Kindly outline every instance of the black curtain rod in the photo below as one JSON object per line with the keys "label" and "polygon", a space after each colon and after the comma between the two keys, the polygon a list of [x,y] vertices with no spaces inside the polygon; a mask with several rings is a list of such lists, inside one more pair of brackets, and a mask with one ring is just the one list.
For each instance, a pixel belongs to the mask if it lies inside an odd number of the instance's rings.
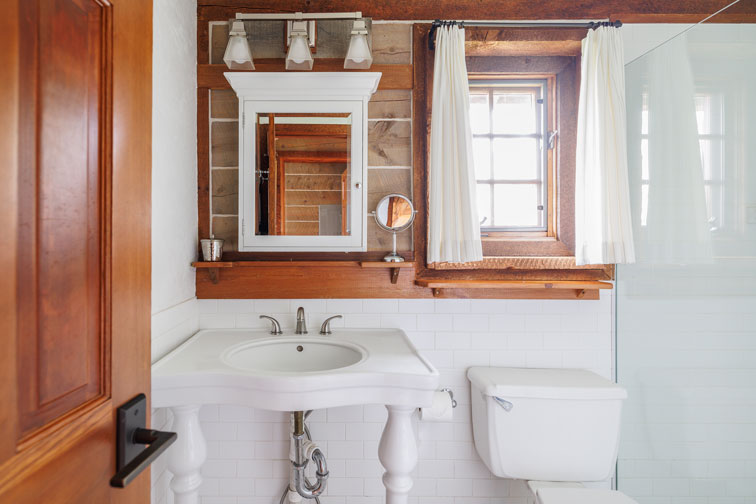
{"label": "black curtain rod", "polygon": [[469,22],[461,21],[434,20],[432,24],[429,33],[428,47],[431,51],[435,49],[435,33],[438,28],[444,26],[458,26],[463,29],[465,26],[474,27],[517,28],[582,28],[595,30],[600,27],[611,27],[620,28],[623,23],[619,20],[613,22],[609,21],[595,22],[562,22],[558,23],[538,22],[495,22],[473,21]]}

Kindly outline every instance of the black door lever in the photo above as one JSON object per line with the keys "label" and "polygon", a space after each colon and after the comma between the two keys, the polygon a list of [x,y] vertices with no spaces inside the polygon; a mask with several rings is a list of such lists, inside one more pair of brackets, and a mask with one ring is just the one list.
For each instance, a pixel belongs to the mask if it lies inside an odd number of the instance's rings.
{"label": "black door lever", "polygon": [[[110,479],[110,485],[121,489],[132,481],[173,443],[177,438],[177,433],[146,429],[146,411],[147,403],[145,394],[140,394],[118,408],[117,422],[117,473]],[[146,449],[143,445],[147,445]]]}

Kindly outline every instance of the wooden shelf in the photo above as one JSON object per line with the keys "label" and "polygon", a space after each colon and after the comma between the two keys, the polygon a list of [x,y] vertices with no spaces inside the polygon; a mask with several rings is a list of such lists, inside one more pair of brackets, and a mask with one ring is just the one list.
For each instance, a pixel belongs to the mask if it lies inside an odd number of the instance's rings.
{"label": "wooden shelf", "polygon": [[580,299],[584,298],[587,291],[607,289],[613,289],[613,284],[607,282],[593,281],[520,281],[498,280],[435,280],[419,279],[415,281],[416,285],[433,289],[433,297],[437,297],[441,294],[441,289],[551,289],[574,290],[576,298]]}
{"label": "wooden shelf", "polygon": [[206,268],[210,269],[246,267],[249,268],[260,267],[264,268],[275,267],[340,267],[354,265],[358,263],[355,261],[227,261],[209,262],[200,261],[191,263],[194,268]]}
{"label": "wooden shelf", "polygon": [[246,296],[267,297],[275,296],[312,298],[337,297],[466,298],[557,299],[598,299],[600,290],[613,288],[613,284],[596,279],[580,280],[520,280],[473,278],[469,276],[464,279],[422,277],[418,278],[414,275],[423,268],[413,261],[394,263],[373,260],[369,261],[329,261],[233,260],[232,261],[206,262],[202,261],[191,263],[197,270],[197,292],[200,297],[213,298],[242,298]]}
{"label": "wooden shelf", "polygon": [[399,272],[404,268],[415,268],[414,262],[395,262],[378,261],[374,262],[359,262],[361,268],[382,268],[391,270],[391,284],[395,284],[398,282]]}
{"label": "wooden shelf", "polygon": [[212,283],[216,285],[220,279],[220,270],[230,268],[300,268],[323,267],[332,267],[336,268],[348,266],[354,267],[358,265],[362,268],[378,268],[391,269],[391,284],[397,284],[400,269],[407,268],[415,268],[415,262],[390,263],[381,261],[377,262],[339,261],[220,261],[214,262],[198,261],[192,263],[192,266],[198,269],[206,270]]}

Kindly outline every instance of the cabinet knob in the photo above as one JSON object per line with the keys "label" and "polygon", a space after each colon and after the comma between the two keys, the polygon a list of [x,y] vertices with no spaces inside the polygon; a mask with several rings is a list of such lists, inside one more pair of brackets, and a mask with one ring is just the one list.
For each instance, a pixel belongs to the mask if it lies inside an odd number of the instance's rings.
{"label": "cabinet knob", "polygon": [[355,183],[355,187],[358,189],[360,189],[362,184],[360,182],[356,182],[358,183]]}

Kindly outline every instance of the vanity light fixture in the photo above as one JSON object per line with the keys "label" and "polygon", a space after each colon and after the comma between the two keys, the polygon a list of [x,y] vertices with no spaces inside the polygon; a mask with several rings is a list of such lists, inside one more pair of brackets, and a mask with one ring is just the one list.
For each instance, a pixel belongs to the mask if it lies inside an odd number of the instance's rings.
{"label": "vanity light fixture", "polygon": [[307,27],[308,27],[308,21],[293,21],[290,37],[290,44],[286,59],[286,70],[311,70],[313,66],[313,59],[310,51]]}
{"label": "vanity light fixture", "polygon": [[354,20],[349,46],[344,64],[344,69],[369,69],[372,63],[372,56],[367,37],[368,33],[364,19]]}
{"label": "vanity light fixture", "polygon": [[[287,20],[285,38],[288,43],[288,48],[285,66],[286,70],[312,70],[314,62],[310,48],[314,46],[316,34],[315,24],[316,20],[353,20],[354,24],[351,32],[349,45],[344,64],[344,69],[369,69],[372,63],[372,56],[368,39],[368,33],[367,24],[360,11],[355,12],[321,13],[237,13],[234,24],[243,20],[256,21]],[[249,65],[243,69],[253,69],[250,52]],[[227,55],[232,44],[230,38],[227,50]],[[226,61],[232,70],[240,67],[233,67]]]}
{"label": "vanity light fixture", "polygon": [[234,21],[229,35],[229,39],[223,59],[229,69],[236,70],[254,70],[255,68],[249,43],[247,39],[243,21]]}

